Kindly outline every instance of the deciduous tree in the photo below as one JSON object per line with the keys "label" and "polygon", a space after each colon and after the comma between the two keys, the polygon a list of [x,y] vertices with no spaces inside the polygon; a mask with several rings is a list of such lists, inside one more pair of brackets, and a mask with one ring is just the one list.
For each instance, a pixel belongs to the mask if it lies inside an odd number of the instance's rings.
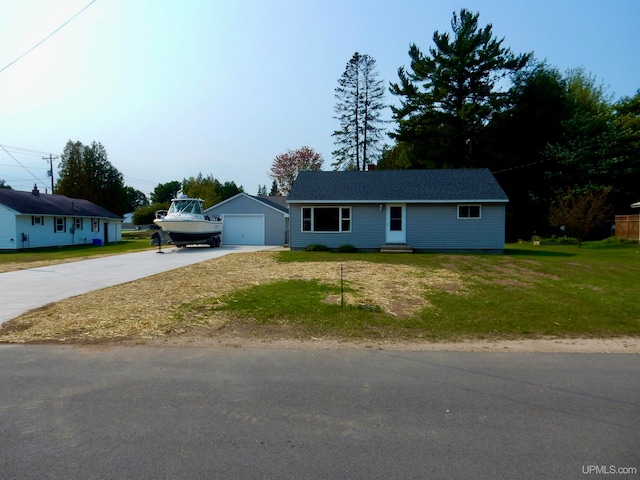
{"label": "deciduous tree", "polygon": [[165,203],[169,204],[172,199],[176,198],[178,194],[181,190],[182,186],[181,182],[177,181],[173,181],[162,184],[158,184],[155,188],[154,191],[150,193],[152,203],[155,204]]}
{"label": "deciduous tree", "polygon": [[553,226],[560,227],[572,237],[576,238],[580,247],[585,235],[609,216],[612,214],[612,208],[607,202],[607,198],[612,188],[608,186],[603,188],[587,188],[582,191],[568,190],[551,205],[549,212],[549,223]]}
{"label": "deciduous tree", "polygon": [[274,160],[270,171],[268,174],[277,184],[278,189],[284,196],[288,194],[299,172],[309,170],[314,171],[321,170],[324,161],[321,155],[309,147],[304,146],[294,151],[290,150],[282,154],[277,155]]}
{"label": "deciduous tree", "polygon": [[138,207],[149,205],[149,201],[145,194],[139,190],[129,186],[127,186],[126,189],[128,201],[128,205],[127,212],[134,212]]}

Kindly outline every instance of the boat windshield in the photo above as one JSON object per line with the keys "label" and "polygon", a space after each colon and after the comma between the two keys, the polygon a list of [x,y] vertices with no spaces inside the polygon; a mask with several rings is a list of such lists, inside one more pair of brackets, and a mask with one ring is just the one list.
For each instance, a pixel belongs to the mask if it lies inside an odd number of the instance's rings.
{"label": "boat windshield", "polygon": [[202,211],[200,201],[195,199],[178,199],[173,201],[169,210],[167,214],[191,214],[202,215]]}

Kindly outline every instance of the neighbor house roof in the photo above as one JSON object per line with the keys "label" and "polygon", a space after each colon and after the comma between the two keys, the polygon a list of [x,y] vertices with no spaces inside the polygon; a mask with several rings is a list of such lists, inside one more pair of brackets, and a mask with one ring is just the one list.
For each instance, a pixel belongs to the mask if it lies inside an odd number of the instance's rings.
{"label": "neighbor house roof", "polygon": [[488,169],[437,169],[433,170],[386,170],[360,171],[304,171],[300,172],[292,187],[287,202],[292,203],[314,202],[318,203],[349,202],[354,203],[375,202],[434,203],[457,202],[488,202],[505,203],[509,199]]}
{"label": "neighbor house roof", "polygon": [[0,188],[0,204],[5,206],[15,211],[20,214],[39,215],[49,215],[106,218],[120,219],[121,217],[87,200],[81,199],[70,198],[63,195],[51,194],[43,194],[31,192],[17,191],[12,189]]}

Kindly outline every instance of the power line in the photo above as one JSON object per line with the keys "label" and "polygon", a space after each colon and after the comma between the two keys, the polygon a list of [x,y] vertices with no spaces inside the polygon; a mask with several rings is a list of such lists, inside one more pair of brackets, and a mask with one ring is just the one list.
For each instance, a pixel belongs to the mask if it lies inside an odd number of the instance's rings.
{"label": "power line", "polygon": [[38,182],[42,183],[41,184],[46,186],[44,183],[25,166],[18,160],[2,145],[0,145],[0,149],[1,147],[5,152],[6,153],[26,171]]}
{"label": "power line", "polygon": [[39,157],[45,155],[49,155],[49,152],[14,146],[4,144],[0,144],[5,151],[10,151],[10,152],[22,155],[36,156]]}
{"label": "power line", "polygon": [[555,158],[550,158],[546,159],[521,165],[503,169],[501,170],[493,171],[490,173],[495,174],[511,171],[516,170],[543,163],[556,160]]}
{"label": "power line", "polygon": [[91,0],[88,4],[79,11],[65,22],[48,35],[35,45],[7,65],[0,69],[0,73],[19,61],[38,47],[50,38],[69,23],[79,15],[97,0]]}

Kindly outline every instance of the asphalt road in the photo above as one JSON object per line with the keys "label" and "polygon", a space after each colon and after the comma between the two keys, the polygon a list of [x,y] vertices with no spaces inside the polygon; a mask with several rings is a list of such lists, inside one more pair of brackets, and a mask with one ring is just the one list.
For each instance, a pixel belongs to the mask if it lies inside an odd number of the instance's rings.
{"label": "asphalt road", "polygon": [[162,255],[156,250],[148,250],[126,254],[109,256],[4,273],[0,273],[0,324],[14,318],[28,311],[60,300],[91,291],[131,281],[233,253],[256,251],[275,248],[271,246],[225,246],[217,248],[199,247],[180,248],[170,247],[162,248]]}
{"label": "asphalt road", "polygon": [[332,479],[544,479],[639,478],[640,464],[640,366],[637,355],[408,352],[361,350],[307,350],[211,348],[0,346],[0,477],[4,479]]}

